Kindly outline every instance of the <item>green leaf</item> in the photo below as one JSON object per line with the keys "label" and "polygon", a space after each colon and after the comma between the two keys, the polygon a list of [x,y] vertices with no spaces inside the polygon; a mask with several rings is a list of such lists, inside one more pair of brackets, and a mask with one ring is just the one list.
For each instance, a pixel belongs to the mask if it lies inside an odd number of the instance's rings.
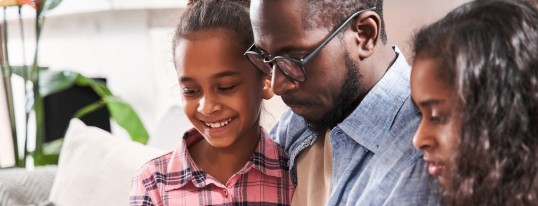
{"label": "green leaf", "polygon": [[78,75],[78,73],[66,71],[48,71],[40,73],[40,82],[39,80],[40,88],[40,92],[41,96],[46,96],[58,92],[62,91],[69,88],[73,86]]}
{"label": "green leaf", "polygon": [[41,0],[42,7],[41,5],[39,13],[41,17],[42,16],[46,14],[49,11],[57,7],[62,1],[63,0]]}
{"label": "green leaf", "polygon": [[102,98],[105,102],[112,118],[129,133],[133,141],[139,142],[143,144],[147,144],[149,136],[142,122],[134,110],[130,105],[118,98],[113,96],[106,96]]}
{"label": "green leaf", "polygon": [[[27,73],[29,73],[28,68],[30,67],[18,66],[10,66],[11,72],[11,74],[14,74],[24,78],[25,71],[25,69]],[[4,67],[4,69],[8,69],[6,68]]]}
{"label": "green leaf", "polygon": [[75,83],[79,86],[90,86],[99,96],[104,97],[108,96],[112,96],[112,93],[104,83],[91,79],[79,74],[80,75],[77,75]]}
{"label": "green leaf", "polygon": [[58,164],[59,156],[64,139],[60,138],[53,141],[49,142],[43,144],[43,148],[40,153],[37,150],[32,153],[31,154],[34,159],[34,165],[36,166],[51,165],[56,165]]}
{"label": "green leaf", "polygon": [[61,150],[61,148],[63,144],[64,139],[63,137],[52,141],[44,143],[43,148],[43,153],[47,155],[55,154],[59,154]]}
{"label": "green leaf", "polygon": [[[133,141],[136,141],[145,144],[147,143],[149,136],[142,122],[134,110],[130,105],[118,98],[113,96],[111,92],[105,84],[101,82],[85,77],[82,75],[78,74],[74,84],[81,86],[90,86],[102,99],[106,105],[110,114],[112,119],[114,120],[129,133]],[[75,116],[82,116],[94,111],[101,107],[102,102],[98,102],[91,105],[85,107],[77,112]]]}
{"label": "green leaf", "polygon": [[[27,79],[30,72],[31,66],[9,66],[9,68],[8,68],[5,66],[3,66],[3,69],[7,71],[9,70],[11,74],[14,74],[26,79]],[[44,72],[48,71],[48,67],[39,67],[40,72]],[[26,78],[25,76],[26,74]]]}
{"label": "green leaf", "polygon": [[93,103],[84,107],[80,109],[74,114],[73,118],[77,118],[80,119],[86,115],[99,109],[105,106],[105,101],[104,103],[101,99],[100,101]]}
{"label": "green leaf", "polygon": [[37,154],[33,156],[34,160],[34,165],[37,166],[53,165],[57,165],[58,163],[59,158],[59,154]]}

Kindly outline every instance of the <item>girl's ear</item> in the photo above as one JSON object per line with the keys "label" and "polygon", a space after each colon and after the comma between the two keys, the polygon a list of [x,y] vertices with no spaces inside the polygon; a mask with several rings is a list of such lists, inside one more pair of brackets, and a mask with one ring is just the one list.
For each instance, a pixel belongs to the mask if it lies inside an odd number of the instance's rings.
{"label": "girl's ear", "polygon": [[262,95],[263,99],[267,100],[271,99],[274,95],[274,93],[271,86],[271,77],[264,75],[262,78],[263,84]]}

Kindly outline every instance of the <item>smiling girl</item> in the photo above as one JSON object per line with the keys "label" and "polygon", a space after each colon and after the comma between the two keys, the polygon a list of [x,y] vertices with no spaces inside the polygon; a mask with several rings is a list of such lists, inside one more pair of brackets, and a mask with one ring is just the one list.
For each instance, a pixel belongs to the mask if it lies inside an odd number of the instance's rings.
{"label": "smiling girl", "polygon": [[133,179],[133,185],[130,200],[132,205],[289,205],[294,188],[289,180],[287,158],[282,149],[270,139],[268,135],[259,124],[262,99],[270,99],[273,95],[270,85],[270,78],[254,67],[242,53],[253,41],[248,11],[248,1],[201,0],[190,3],[183,15],[176,31],[173,42],[174,61],[183,93],[183,107],[186,115],[195,128],[186,132],[176,150],[148,162]]}
{"label": "smiling girl", "polygon": [[437,22],[421,30],[417,35],[415,41],[415,58],[411,75],[412,100],[417,104],[422,115],[422,119],[413,141],[415,147],[424,151],[424,159],[429,163],[428,172],[438,178],[443,188],[444,205],[538,205],[538,29],[538,10],[527,2],[515,0],[478,0],[462,5]]}

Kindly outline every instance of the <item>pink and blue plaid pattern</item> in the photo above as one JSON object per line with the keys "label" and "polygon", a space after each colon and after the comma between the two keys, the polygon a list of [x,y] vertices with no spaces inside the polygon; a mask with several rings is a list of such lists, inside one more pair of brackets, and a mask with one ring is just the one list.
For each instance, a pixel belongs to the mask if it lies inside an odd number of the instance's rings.
{"label": "pink and blue plaid pattern", "polygon": [[290,205],[294,190],[288,172],[288,159],[282,149],[269,138],[268,134],[264,132],[253,155],[244,167],[224,184],[219,182],[198,168],[188,153],[187,147],[204,138],[195,128],[185,133],[183,140],[176,150],[154,159],[145,164],[133,178],[130,199],[130,205],[144,206],[195,205]]}

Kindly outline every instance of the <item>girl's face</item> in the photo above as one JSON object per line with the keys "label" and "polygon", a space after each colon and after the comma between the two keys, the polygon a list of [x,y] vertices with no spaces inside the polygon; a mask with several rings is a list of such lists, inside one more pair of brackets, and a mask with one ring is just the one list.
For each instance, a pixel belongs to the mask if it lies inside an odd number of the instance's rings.
{"label": "girl's face", "polygon": [[262,99],[268,99],[272,97],[269,79],[262,76],[256,68],[243,55],[237,39],[224,30],[217,30],[210,32],[197,32],[194,39],[181,39],[175,50],[175,63],[183,96],[182,100],[185,114],[195,127],[214,148],[228,148],[239,143],[254,139],[257,140],[254,135],[259,135],[259,119]]}
{"label": "girl's face", "polygon": [[426,58],[418,58],[414,61],[411,76],[411,86],[412,98],[422,115],[422,119],[415,135],[413,139],[413,143],[416,148],[424,151],[424,159],[428,164],[428,172],[438,178],[441,185],[446,185],[446,175],[448,171],[453,165],[453,158],[459,141],[460,129],[460,120],[456,114],[457,98],[455,91],[444,82],[436,73],[437,65],[434,60]]}

